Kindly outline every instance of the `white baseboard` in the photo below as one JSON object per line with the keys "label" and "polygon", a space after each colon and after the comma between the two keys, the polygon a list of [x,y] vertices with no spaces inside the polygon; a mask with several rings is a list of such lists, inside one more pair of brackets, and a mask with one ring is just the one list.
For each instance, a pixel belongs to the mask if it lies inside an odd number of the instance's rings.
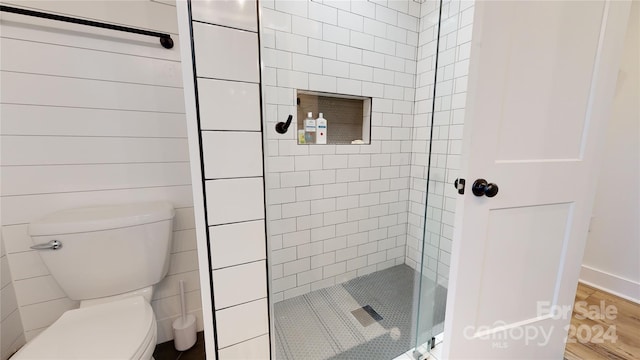
{"label": "white baseboard", "polygon": [[579,281],[585,284],[607,292],[636,303],[640,304],[640,283],[627,279],[584,265],[582,265]]}

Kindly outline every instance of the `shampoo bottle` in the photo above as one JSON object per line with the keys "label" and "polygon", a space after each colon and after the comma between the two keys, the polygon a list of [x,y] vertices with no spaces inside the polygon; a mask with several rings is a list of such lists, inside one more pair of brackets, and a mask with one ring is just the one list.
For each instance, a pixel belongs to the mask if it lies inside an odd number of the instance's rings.
{"label": "shampoo bottle", "polygon": [[319,113],[319,117],[316,120],[316,144],[327,144],[327,120],[323,118],[323,113]]}
{"label": "shampoo bottle", "polygon": [[304,121],[305,135],[305,143],[308,144],[315,144],[316,142],[316,121],[312,116],[312,112],[309,112],[307,117]]}

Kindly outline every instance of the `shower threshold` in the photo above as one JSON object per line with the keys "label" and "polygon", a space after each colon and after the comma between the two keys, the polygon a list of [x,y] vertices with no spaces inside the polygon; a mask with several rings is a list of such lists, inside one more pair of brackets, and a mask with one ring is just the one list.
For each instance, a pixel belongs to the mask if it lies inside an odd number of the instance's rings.
{"label": "shower threshold", "polygon": [[393,359],[394,360],[442,360],[442,344],[444,337],[444,333],[442,332],[435,336],[435,346],[429,351],[430,344],[428,342],[421,345],[416,348],[413,348],[405,353]]}

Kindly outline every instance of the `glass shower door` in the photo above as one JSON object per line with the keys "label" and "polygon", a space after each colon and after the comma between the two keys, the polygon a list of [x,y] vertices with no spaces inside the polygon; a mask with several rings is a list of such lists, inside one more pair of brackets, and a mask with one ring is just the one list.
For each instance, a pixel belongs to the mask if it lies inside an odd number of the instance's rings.
{"label": "glass shower door", "polygon": [[440,210],[442,206],[441,182],[444,174],[438,167],[442,148],[439,143],[434,144],[433,141],[439,141],[439,128],[434,128],[434,114],[436,107],[435,97],[437,79],[442,77],[437,70],[442,70],[438,63],[438,58],[440,47],[440,20],[442,5],[441,1],[428,1],[423,6],[420,22],[420,40],[417,63],[416,103],[414,143],[422,144],[427,156],[414,157],[414,165],[424,184],[419,200],[421,206],[415,206],[423,212],[414,214],[420,217],[422,225],[420,229],[421,242],[419,260],[417,269],[418,277],[415,346],[414,358],[418,358],[430,351],[436,331],[436,296],[438,265],[438,255],[442,212]]}
{"label": "glass shower door", "polygon": [[426,180],[424,227],[421,257],[419,296],[416,338],[416,348],[423,353],[435,345],[434,340],[442,341],[450,263],[454,227],[455,207],[458,194],[453,184],[458,175],[464,120],[468,66],[474,1],[452,1],[440,0],[426,3],[421,14],[420,45],[418,53],[418,67],[416,97],[417,104],[416,127],[423,126],[422,131],[416,130],[417,136],[423,135],[424,139],[417,138],[413,141],[427,141],[427,154],[424,173]]}
{"label": "glass shower door", "polygon": [[[453,141],[462,127],[455,124],[460,114],[453,110],[458,103],[455,67],[460,50],[455,36],[460,20],[460,2],[399,0],[379,3],[362,0],[333,2],[277,0],[261,3],[261,44],[265,139],[269,274],[269,285],[274,354],[277,359],[392,359],[429,340],[442,329],[453,213],[447,185],[454,172],[459,141]],[[321,118],[326,120],[326,142],[313,140],[320,128],[313,123]],[[447,22],[440,26],[440,8]]]}

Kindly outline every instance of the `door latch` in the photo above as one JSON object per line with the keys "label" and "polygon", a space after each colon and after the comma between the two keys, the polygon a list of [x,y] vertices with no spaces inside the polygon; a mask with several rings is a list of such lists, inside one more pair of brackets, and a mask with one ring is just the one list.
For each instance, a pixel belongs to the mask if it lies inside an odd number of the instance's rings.
{"label": "door latch", "polygon": [[459,178],[455,180],[454,185],[458,192],[458,194],[464,195],[465,185],[465,179],[464,179]]}

